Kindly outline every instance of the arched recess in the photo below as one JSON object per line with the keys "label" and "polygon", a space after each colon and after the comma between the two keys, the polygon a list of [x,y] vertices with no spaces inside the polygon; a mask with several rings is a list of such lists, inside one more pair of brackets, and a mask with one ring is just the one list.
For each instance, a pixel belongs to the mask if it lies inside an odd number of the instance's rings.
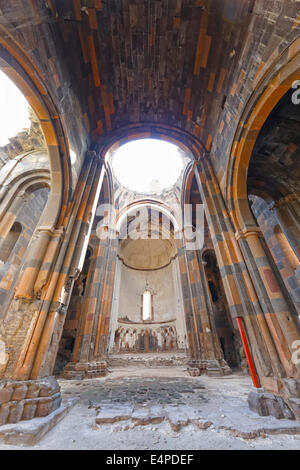
{"label": "arched recess", "polygon": [[1,24],[0,29],[0,69],[13,81],[23,94],[39,119],[46,142],[50,161],[51,183],[51,191],[47,206],[43,214],[43,218],[40,222],[40,226],[44,229],[52,230],[55,226],[62,224],[72,188],[71,173],[70,152],[63,123],[50,93],[40,72],[28,55],[24,50],[5,29]]}
{"label": "arched recess", "polygon": [[15,287],[24,258],[25,253],[34,234],[39,226],[39,222],[47,205],[50,188],[50,176],[46,174],[44,175],[37,172],[35,175],[15,181],[15,186],[13,194],[7,194],[3,204],[0,204],[0,252],[1,256],[0,271],[0,301],[2,306],[0,314],[1,319],[5,317],[11,301],[15,293]]}
{"label": "arched recess", "polygon": [[236,231],[244,232],[256,226],[253,216],[250,210],[247,194],[247,179],[249,163],[256,140],[263,125],[273,109],[286,92],[291,89],[294,82],[300,79],[300,38],[298,38],[283,52],[277,61],[261,80],[248,102],[245,108],[239,123],[232,147],[231,153],[227,170],[227,192],[226,196],[228,205]]}
{"label": "arched recess", "polygon": [[[114,354],[129,353],[158,353],[176,351],[182,355],[182,360],[186,360],[188,343],[178,256],[178,245],[175,239],[179,226],[176,216],[168,205],[152,200],[141,200],[129,205],[120,213],[116,223],[118,239],[116,273],[114,281],[113,299],[110,317],[109,339],[108,350],[110,361]],[[138,218],[141,225],[139,232],[141,238],[132,239],[130,224],[134,217]],[[149,236],[149,225],[155,234],[155,239]],[[144,314],[147,304],[149,309],[145,318]],[[124,236],[127,231],[129,236]]]}
{"label": "arched recess", "polygon": [[[118,238],[109,237],[101,239],[97,234],[97,225],[102,222],[103,214],[97,211],[89,243],[93,246],[93,236],[96,242],[93,258],[91,262],[79,320],[76,326],[76,336],[72,353],[71,361],[65,366],[64,377],[69,378],[78,377],[77,363],[80,363],[82,368],[80,373],[81,377],[90,377],[92,373],[100,376],[106,373],[105,359],[108,352],[108,346],[115,337],[109,335],[114,329],[108,319],[114,321],[113,288],[117,283],[115,279],[118,249]],[[178,253],[178,285],[187,287],[182,295],[182,302],[184,306],[181,310],[181,319],[186,326],[190,355],[193,360],[192,374],[200,373],[200,369],[219,374],[228,373],[228,367],[224,361],[222,352],[214,326],[211,322],[211,305],[207,289],[203,287],[204,272],[202,265],[198,262],[195,250],[187,254],[185,244],[174,240]],[[95,150],[106,165],[108,188],[106,192],[110,197],[99,199],[100,204],[113,202],[113,184],[107,153],[112,152],[124,143],[141,138],[163,139],[175,144],[188,153],[192,155],[191,162],[197,160],[204,155],[205,150],[201,143],[194,137],[173,127],[156,124],[142,124],[122,128],[110,135],[103,138]],[[157,201],[146,199],[137,201],[131,206],[136,210],[140,204],[157,206]],[[175,214],[172,214],[172,208],[159,203],[158,210],[165,210],[165,215],[176,221]],[[117,213],[117,219],[123,221],[127,210]],[[189,170],[184,175],[182,187],[185,188]],[[96,360],[98,370],[91,369]],[[208,325],[206,330],[202,332],[202,327],[204,323]],[[143,293],[145,285],[139,293]],[[205,302],[200,301],[205,297]]]}
{"label": "arched recess", "polygon": [[[255,358],[255,366],[258,372],[262,386],[271,391],[278,394],[282,393],[288,401],[291,393],[284,386],[285,376],[296,380],[299,376],[299,367],[292,359],[294,341],[299,340],[299,319],[289,293],[278,270],[278,266],[274,263],[262,231],[255,221],[249,203],[247,191],[248,170],[254,147],[265,122],[281,99],[291,90],[293,83],[300,79],[300,38],[297,38],[277,59],[267,73],[263,76],[244,109],[237,130],[232,147],[227,170],[227,179],[226,198],[231,217],[232,225],[235,233],[234,242],[241,251],[246,266],[245,277],[249,274],[250,280],[249,284],[254,299],[253,304],[257,312],[255,319],[264,342],[260,348],[255,347],[255,338],[250,339],[252,354],[256,354],[257,350],[262,351],[267,346],[267,354],[263,351],[263,360],[259,366],[259,361]],[[246,334],[250,337],[250,331],[249,326],[252,319],[246,316],[238,321],[241,325],[246,324]],[[261,365],[269,367],[268,362],[273,369],[274,378],[270,379],[270,374],[260,371]],[[298,411],[291,402],[290,406],[297,416]]]}

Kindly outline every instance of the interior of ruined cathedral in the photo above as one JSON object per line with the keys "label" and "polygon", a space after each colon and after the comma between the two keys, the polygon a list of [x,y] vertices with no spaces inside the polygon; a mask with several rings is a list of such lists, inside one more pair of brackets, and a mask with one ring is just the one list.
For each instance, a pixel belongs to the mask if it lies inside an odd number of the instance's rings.
{"label": "interior of ruined cathedral", "polygon": [[[102,448],[121,444],[121,434],[128,432],[141,448],[146,445],[134,429],[151,425],[168,426],[177,434],[190,425],[190,441],[182,434],[180,448],[248,447],[236,438],[252,439],[260,449],[262,432],[279,435],[288,428],[290,436],[300,434],[300,150],[300,12],[297,0],[31,0],[0,1],[0,448],[39,445],[43,448]],[[299,448],[299,437],[293,441],[286,436],[282,440],[284,448]],[[80,429],[73,426],[78,416],[86,429],[86,435],[79,444]],[[115,444],[108,442],[107,433],[122,422],[126,424],[116,429]],[[228,432],[217,445],[212,430]],[[264,447],[276,448],[276,438],[268,438]]]}

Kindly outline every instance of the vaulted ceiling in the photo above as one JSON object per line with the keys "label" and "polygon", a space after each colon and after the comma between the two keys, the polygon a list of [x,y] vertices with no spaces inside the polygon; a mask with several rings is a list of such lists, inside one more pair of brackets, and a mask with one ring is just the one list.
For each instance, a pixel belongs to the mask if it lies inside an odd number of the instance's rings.
{"label": "vaulted ceiling", "polygon": [[56,0],[52,3],[53,13],[58,23],[65,46],[65,59],[70,69],[84,108],[88,108],[93,130],[99,135],[131,122],[155,121],[175,125],[200,134],[210,113],[217,107],[221,108],[228,77],[233,70],[238,59],[249,16],[250,0],[216,0],[212,1],[200,0],[83,0]]}
{"label": "vaulted ceiling", "polygon": [[[16,39],[30,47],[30,53],[56,86],[60,102],[65,105],[65,111],[72,112],[72,102],[68,102],[68,96],[73,89],[80,102],[82,117],[90,133],[96,137],[126,124],[136,122],[157,122],[174,125],[189,131],[202,138],[207,138],[206,123],[220,114],[233,73],[236,67],[249,21],[253,0],[49,0],[45,1],[23,0],[6,1],[0,0],[1,12],[0,23],[10,27]],[[73,116],[79,112],[74,104]]]}
{"label": "vaulted ceiling", "polygon": [[[94,141],[130,124],[156,123],[175,126],[189,132],[202,141],[208,151],[212,150],[212,160],[222,188],[226,181],[227,164],[239,118],[257,82],[257,78],[271,60],[279,56],[300,33],[298,2],[258,0],[10,0],[0,0],[0,37],[7,35],[19,44],[30,58],[51,92],[51,99],[56,107],[56,114],[61,116],[70,146],[78,156],[72,172],[78,175],[86,151]],[[0,44],[0,57],[5,57]]]}
{"label": "vaulted ceiling", "polygon": [[261,190],[266,193],[271,197],[276,200],[285,195],[293,192],[300,193],[300,168],[299,164],[300,152],[300,105],[293,102],[292,95],[295,90],[289,90],[279,102],[268,117],[259,135],[254,147],[251,158],[248,173],[248,193],[251,194]]}

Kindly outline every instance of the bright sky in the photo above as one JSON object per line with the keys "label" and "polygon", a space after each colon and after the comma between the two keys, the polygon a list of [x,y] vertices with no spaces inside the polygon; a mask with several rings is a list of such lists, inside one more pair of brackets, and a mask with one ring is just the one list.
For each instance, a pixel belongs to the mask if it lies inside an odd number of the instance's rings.
{"label": "bright sky", "polygon": [[112,165],[116,177],[121,184],[131,190],[146,193],[159,190],[170,187],[176,182],[182,170],[183,166],[182,159],[177,147],[170,143],[164,141],[151,139],[142,139],[126,143],[118,149],[113,156]]}
{"label": "bright sky", "polygon": [[8,139],[24,129],[30,127],[29,112],[29,106],[27,101],[23,95],[10,79],[2,72],[0,72],[0,146],[4,146],[8,143]]}

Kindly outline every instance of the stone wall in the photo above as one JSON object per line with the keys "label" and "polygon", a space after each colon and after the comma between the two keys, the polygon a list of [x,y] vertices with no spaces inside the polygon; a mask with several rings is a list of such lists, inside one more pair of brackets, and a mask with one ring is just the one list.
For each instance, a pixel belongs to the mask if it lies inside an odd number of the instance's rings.
{"label": "stone wall", "polygon": [[[0,300],[2,307],[0,317],[5,313],[5,307],[7,303],[14,291],[14,286],[25,255],[26,249],[32,237],[34,231],[37,225],[48,198],[49,192],[49,188],[40,188],[24,197],[24,202],[17,213],[15,221],[21,225],[22,231],[8,258],[6,262],[1,261],[1,249],[5,250],[5,246],[0,245]],[[5,239],[1,241],[5,243]]]}

